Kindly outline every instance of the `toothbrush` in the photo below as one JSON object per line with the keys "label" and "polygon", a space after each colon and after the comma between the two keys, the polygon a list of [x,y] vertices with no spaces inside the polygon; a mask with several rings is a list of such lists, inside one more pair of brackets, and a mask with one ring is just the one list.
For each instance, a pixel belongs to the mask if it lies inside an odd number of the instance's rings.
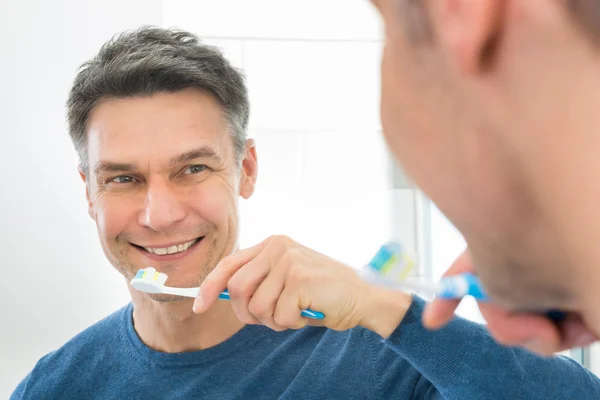
{"label": "toothbrush", "polygon": [[431,295],[446,299],[459,299],[465,296],[469,295],[480,301],[487,301],[489,299],[483,288],[479,279],[474,275],[470,273],[465,273],[444,278],[439,283],[413,282],[405,280],[415,264],[413,260],[398,242],[390,242],[383,245],[367,265],[361,270],[361,274],[366,279],[378,284],[390,287],[402,287],[413,290],[425,292]]}
{"label": "toothbrush", "polygon": [[[470,272],[442,278],[439,283],[413,282],[405,281],[408,274],[414,267],[414,262],[399,243],[390,242],[383,245],[369,263],[360,272],[364,278],[374,283],[394,288],[402,287],[413,290],[425,292],[443,299],[460,299],[468,295],[482,302],[491,301],[479,278]],[[557,310],[550,310],[544,314],[556,323],[561,321],[566,317],[567,313]]]}
{"label": "toothbrush", "polygon": [[[168,277],[166,274],[158,272],[152,267],[148,267],[137,272],[135,276],[130,282],[131,286],[137,290],[148,293],[158,293],[175,295],[194,298],[198,295],[199,287],[185,288],[166,286],[165,283]],[[323,313],[309,309],[301,310],[301,315],[307,318],[316,319],[322,319],[325,317]],[[230,300],[230,296],[227,290],[220,292],[219,299]]]}

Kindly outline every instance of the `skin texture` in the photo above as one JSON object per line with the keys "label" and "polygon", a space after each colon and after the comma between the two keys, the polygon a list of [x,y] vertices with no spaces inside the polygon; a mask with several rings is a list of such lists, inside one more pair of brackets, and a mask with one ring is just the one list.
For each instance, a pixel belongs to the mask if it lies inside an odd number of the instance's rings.
{"label": "skin texture", "polygon": [[[465,237],[469,249],[447,273],[473,271],[479,275],[496,306],[481,308],[495,337],[504,344],[525,346],[544,354],[593,341],[600,333],[600,314],[597,306],[600,302],[600,255],[594,242],[600,233],[600,169],[597,161],[600,138],[596,133],[600,115],[596,109],[600,78],[596,72],[600,62],[596,45],[566,10],[564,2],[537,0],[441,0],[437,1],[373,0],[386,26],[386,43],[382,64],[382,94],[381,113],[385,137],[390,147],[407,172]],[[436,301],[425,313],[424,323],[435,329],[450,320],[457,303]],[[565,324],[557,327],[537,314],[548,309],[559,309],[573,312]]]}
{"label": "skin texture", "polygon": [[[247,199],[253,194],[258,172],[256,149],[252,139],[248,140],[241,165],[236,161],[221,106],[211,95],[198,89],[188,89],[175,93],[158,93],[151,96],[106,99],[92,111],[87,128],[90,175],[80,172],[85,185],[90,217],[95,221],[104,253],[113,266],[129,281],[139,269],[150,266],[168,275],[167,285],[185,287],[202,286],[195,314],[192,309],[193,299],[167,295],[145,294],[129,287],[134,307],[134,325],[139,336],[149,347],[166,352],[192,351],[211,347],[229,338],[246,324],[264,324],[276,330],[287,328],[297,329],[309,322],[300,316],[300,310],[309,306],[327,315],[322,325],[342,330],[361,325],[387,337],[400,322],[412,301],[409,295],[380,289],[363,282],[352,269],[284,237],[275,236],[252,248],[238,251],[239,218],[238,203],[240,197]],[[184,253],[163,257],[151,254],[143,248],[162,248],[196,239],[203,238]],[[232,301],[216,301],[218,293],[227,287]]]}

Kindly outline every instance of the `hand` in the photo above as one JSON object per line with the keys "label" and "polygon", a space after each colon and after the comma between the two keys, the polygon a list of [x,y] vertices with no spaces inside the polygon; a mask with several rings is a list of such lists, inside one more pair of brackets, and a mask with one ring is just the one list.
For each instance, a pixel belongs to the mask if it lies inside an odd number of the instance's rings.
{"label": "hand", "polygon": [[[229,292],[233,309],[240,321],[246,324],[263,324],[274,330],[298,329],[308,325],[323,325],[335,330],[347,330],[359,325],[372,330],[384,337],[388,337],[402,319],[412,300],[408,294],[379,288],[363,281],[353,269],[299,244],[284,236],[274,236],[253,247],[240,251],[222,259],[201,285],[194,307],[194,312],[201,313],[209,309],[217,299],[220,292],[226,288]],[[320,321],[307,319],[301,316],[300,311],[307,308],[324,313],[326,317]]]}
{"label": "hand", "polygon": [[[503,345],[524,347],[540,355],[550,356],[557,352],[576,347],[585,346],[597,340],[596,336],[586,327],[579,316],[571,314],[558,325],[543,315],[532,313],[519,313],[509,312],[491,303],[478,302],[479,309],[487,323],[487,327],[494,338]],[[452,318],[460,300],[450,300],[436,299],[427,306],[423,315],[423,324],[430,329],[437,329],[448,323]],[[467,272],[476,273],[468,250],[461,254],[444,276],[449,276]]]}

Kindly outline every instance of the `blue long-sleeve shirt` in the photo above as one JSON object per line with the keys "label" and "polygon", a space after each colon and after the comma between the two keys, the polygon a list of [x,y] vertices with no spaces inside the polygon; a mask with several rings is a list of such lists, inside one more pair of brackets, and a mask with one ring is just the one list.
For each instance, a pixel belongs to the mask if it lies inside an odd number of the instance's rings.
{"label": "blue long-sleeve shirt", "polygon": [[450,400],[523,399],[600,399],[600,379],[573,360],[563,357],[544,359],[523,350],[499,346],[480,325],[458,318],[440,331],[428,331],[419,323],[425,301],[416,296],[402,322],[387,340],[368,330],[357,328],[342,332],[316,327],[276,332],[262,326],[248,325],[223,343],[206,350],[172,354],[158,352],[142,344],[134,329],[130,304],[79,334],[59,349],[43,357],[13,393],[11,399],[190,399],[194,398],[229,399],[281,398],[286,399],[446,399]]}

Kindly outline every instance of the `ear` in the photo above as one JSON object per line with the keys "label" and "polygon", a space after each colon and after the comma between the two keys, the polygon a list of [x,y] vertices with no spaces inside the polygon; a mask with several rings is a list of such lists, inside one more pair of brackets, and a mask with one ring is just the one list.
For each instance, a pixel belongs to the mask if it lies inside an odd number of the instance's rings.
{"label": "ear", "polygon": [[240,179],[240,194],[244,199],[248,199],[254,192],[258,171],[258,164],[256,152],[256,148],[254,139],[248,139],[246,143],[246,150],[244,158],[242,162],[242,167]]}
{"label": "ear", "polygon": [[80,176],[85,185],[86,190],[86,198],[88,205],[88,213],[90,217],[94,220],[96,220],[96,218],[91,198],[89,191],[88,179],[83,169],[80,167],[78,170]]}
{"label": "ear", "polygon": [[431,2],[431,12],[439,43],[442,48],[456,64],[461,72],[468,74],[477,74],[485,71],[494,57],[495,48],[502,26],[504,6],[505,0],[437,0]]}

